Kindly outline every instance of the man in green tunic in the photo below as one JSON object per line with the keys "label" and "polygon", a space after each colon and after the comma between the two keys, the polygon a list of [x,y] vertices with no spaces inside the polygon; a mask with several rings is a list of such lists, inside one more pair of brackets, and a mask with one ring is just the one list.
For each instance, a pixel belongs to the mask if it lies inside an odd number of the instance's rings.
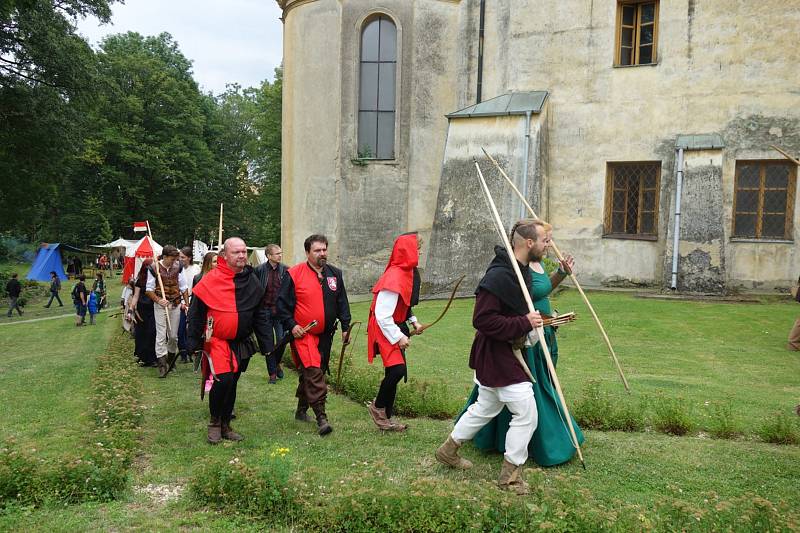
{"label": "man in green tunic", "polygon": [[[539,466],[553,466],[569,461],[576,453],[565,417],[549,374],[542,349],[538,343],[532,347],[526,347],[523,353],[527,364],[536,380],[533,386],[538,414],[538,426],[528,445],[529,454]],[[520,224],[535,224],[537,228],[537,239],[532,251],[533,259],[528,266],[531,279],[529,288],[535,309],[544,317],[553,315],[548,295],[571,273],[575,262],[571,256],[566,256],[556,271],[548,276],[541,261],[549,250],[552,234],[552,225],[542,221],[523,220],[514,225],[511,234],[511,242]],[[502,453],[506,450],[506,437],[511,419],[511,413],[506,408],[473,438],[474,445],[483,450],[496,450]],[[545,340],[551,354],[553,365],[557,365],[558,349],[554,327],[545,326]],[[477,387],[475,387],[466,404],[464,411],[477,399]],[[584,438],[575,421],[571,419],[578,441],[582,443]]]}

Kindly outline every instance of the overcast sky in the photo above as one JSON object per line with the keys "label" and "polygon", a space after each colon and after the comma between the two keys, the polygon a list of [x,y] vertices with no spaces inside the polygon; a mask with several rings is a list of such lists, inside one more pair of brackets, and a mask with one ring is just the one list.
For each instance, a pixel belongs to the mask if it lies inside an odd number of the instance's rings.
{"label": "overcast sky", "polygon": [[105,35],[135,31],[144,35],[157,35],[162,32],[170,33],[185,56],[193,62],[194,77],[205,92],[210,91],[216,94],[224,92],[226,83],[238,83],[244,87],[255,86],[265,79],[273,80],[274,70],[282,60],[282,24],[279,19],[281,12],[275,0],[127,0],[125,4],[112,4],[113,15],[110,24],[100,26],[94,17],[79,21],[77,30],[95,47]]}

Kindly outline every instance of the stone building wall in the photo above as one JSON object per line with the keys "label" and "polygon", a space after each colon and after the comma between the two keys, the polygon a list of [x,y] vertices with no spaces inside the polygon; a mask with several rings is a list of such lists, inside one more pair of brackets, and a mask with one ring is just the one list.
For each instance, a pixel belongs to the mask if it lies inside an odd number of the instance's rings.
{"label": "stone building wall", "polygon": [[[800,236],[800,208],[795,204],[793,238],[787,242],[747,241],[731,238],[736,160],[783,158],[770,147],[772,143],[800,156],[800,97],[796,67],[800,59],[795,30],[800,22],[800,2],[793,0],[750,2],[675,0],[659,2],[657,64],[644,66],[614,67],[617,3],[588,0],[486,0],[482,101],[510,92],[545,91],[549,94],[539,129],[543,142],[536,150],[538,205],[541,215],[554,224],[559,248],[576,256],[582,282],[587,285],[640,284],[665,287],[670,277],[675,182],[675,145],[678,135],[717,133],[723,138],[725,147],[713,154],[692,154],[687,160],[684,217],[680,236],[681,288],[690,291],[787,288],[800,272],[800,260],[794,243]],[[346,268],[352,291],[366,291],[381,271],[395,234],[419,229],[426,242],[421,263],[433,288],[456,276],[456,265],[441,258],[463,252],[458,246],[481,246],[476,255],[484,254],[491,236],[474,243],[470,227],[446,237],[448,202],[463,209],[475,199],[452,184],[469,181],[469,165],[451,158],[447,114],[476,102],[479,0],[284,0],[284,67],[283,245],[288,262],[302,260],[301,240],[310,232],[327,232],[331,238],[332,261]],[[397,160],[355,166],[359,27],[364,18],[376,10],[395,18],[402,41],[398,85]],[[603,237],[608,163],[652,161],[661,162],[657,239],[637,240]],[[458,126],[459,133],[475,132],[468,144],[486,137],[479,120]],[[496,154],[517,172],[518,146],[508,145],[510,152]],[[513,217],[516,211],[510,191],[496,190]]]}

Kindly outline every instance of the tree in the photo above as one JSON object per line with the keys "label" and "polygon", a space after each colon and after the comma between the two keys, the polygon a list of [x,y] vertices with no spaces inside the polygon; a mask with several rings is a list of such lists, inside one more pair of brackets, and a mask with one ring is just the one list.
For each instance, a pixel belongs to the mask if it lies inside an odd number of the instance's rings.
{"label": "tree", "polygon": [[109,21],[111,0],[5,0],[0,3],[0,227],[35,238],[42,232],[57,200],[63,178],[81,147],[83,123],[82,105],[91,99],[94,71],[94,54],[86,42],[75,33],[75,20],[80,16],[94,15],[103,21]]}

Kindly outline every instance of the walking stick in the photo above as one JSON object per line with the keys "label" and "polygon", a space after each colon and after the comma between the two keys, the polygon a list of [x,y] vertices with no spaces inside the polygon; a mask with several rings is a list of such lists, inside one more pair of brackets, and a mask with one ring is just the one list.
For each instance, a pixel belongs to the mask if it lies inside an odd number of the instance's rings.
{"label": "walking stick", "polygon": [[[572,282],[576,287],[594,319],[600,331],[612,358],[617,368],[620,377],[627,392],[630,392],[630,388],[610,341],[600,320],[573,272],[569,272],[569,276]],[[493,157],[483,148],[482,149],[485,155],[494,165],[521,200],[531,215],[535,219],[540,219],[527,201],[524,196]],[[555,242],[551,240],[551,246],[559,261],[563,261],[564,259]]]}
{"label": "walking stick", "polygon": [[341,391],[341,377],[343,361],[347,346],[354,342],[354,339],[352,338],[354,326],[358,325],[355,335],[357,337],[359,331],[361,326],[361,321],[355,321],[350,324],[346,334],[347,342],[342,343],[338,364],[336,382],[336,386],[337,390]]}
{"label": "walking stick", "polygon": [[[503,228],[503,224],[476,158],[474,161],[480,183],[493,216],[493,221],[498,231],[501,235],[503,244],[509,256],[510,261],[518,281],[529,312],[535,311],[530,295],[512,248]],[[558,378],[554,367],[549,349],[546,343],[543,326],[537,326],[536,330],[545,360],[561,406],[564,412],[569,432],[580,461],[584,469],[586,468],[578,440],[572,424],[572,419],[568,410]],[[535,382],[530,370],[523,360],[519,351],[514,349],[515,355],[531,380]]]}
{"label": "walking stick", "polygon": [[[177,352],[177,341],[173,338],[170,317],[166,306],[164,309],[167,327],[167,338],[168,348],[174,348],[173,352]],[[160,273],[158,262],[156,258],[155,250],[153,248],[153,262],[156,273],[157,279],[162,296],[164,299],[166,294],[164,288],[163,282]],[[147,220],[147,232],[151,242],[151,248],[153,243],[153,240],[149,224]]]}

